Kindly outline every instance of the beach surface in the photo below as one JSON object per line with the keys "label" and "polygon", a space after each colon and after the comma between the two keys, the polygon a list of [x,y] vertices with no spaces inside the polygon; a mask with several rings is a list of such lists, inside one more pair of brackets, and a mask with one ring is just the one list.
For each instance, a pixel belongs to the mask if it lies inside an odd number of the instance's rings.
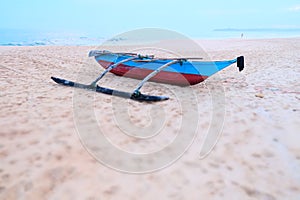
{"label": "beach surface", "polygon": [[[55,84],[49,77],[55,76],[72,80],[79,80],[85,83],[93,80],[103,70],[93,59],[87,57],[89,51],[98,47],[77,46],[0,47],[0,93],[1,97],[0,108],[0,199],[131,199],[237,199],[250,200],[254,199],[277,200],[285,199],[294,200],[300,199],[300,77],[300,38],[266,39],[196,40],[208,57],[213,60],[228,60],[241,55],[245,56],[245,69],[240,73],[235,64],[210,78],[204,83],[186,88],[147,82],[141,91],[154,95],[170,95],[170,100],[153,104],[135,102],[88,91],[81,91]],[[184,115],[173,92],[187,93],[192,90],[197,98],[184,98],[181,103],[191,105],[198,109],[195,118],[189,119],[191,124],[196,124],[194,137],[189,147],[180,158],[170,164],[164,165],[154,172],[135,174],[119,171],[126,171],[126,163],[120,163],[119,169],[113,169],[100,162],[87,149],[84,140],[97,132],[91,124],[96,122],[100,131],[116,146],[129,152],[139,153],[152,152],[169,144],[176,137],[181,126],[190,125],[180,121]],[[118,117],[122,118],[121,126],[128,119],[128,124],[142,130],[148,127],[150,122],[161,116],[162,111],[165,118],[160,134],[144,140],[138,140],[125,134],[119,127]],[[138,80],[128,79],[109,74],[101,80],[101,85],[130,91],[138,84]],[[205,156],[200,156],[207,133],[215,126],[221,126],[214,148]],[[213,102],[211,96],[219,84],[223,90],[221,104]],[[213,107],[216,103],[221,108],[215,117]],[[127,117],[117,112],[122,108]],[[85,105],[81,105],[81,101],[86,101]],[[106,149],[99,149],[105,154]],[[113,155],[115,160],[120,155]]]}

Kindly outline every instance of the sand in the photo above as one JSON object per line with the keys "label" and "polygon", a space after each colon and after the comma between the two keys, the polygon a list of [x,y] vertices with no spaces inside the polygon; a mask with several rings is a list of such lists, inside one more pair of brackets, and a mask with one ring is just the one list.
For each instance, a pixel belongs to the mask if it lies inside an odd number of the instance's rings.
{"label": "sand", "polygon": [[[249,40],[245,39],[197,41],[212,59],[230,59],[243,54],[246,60],[245,70],[240,73],[234,65],[224,70],[204,83],[191,87],[197,97],[182,100],[198,109],[196,120],[189,118],[191,124],[197,124],[196,136],[188,150],[174,163],[154,172],[138,174],[126,173],[112,169],[98,162],[86,149],[82,140],[90,133],[90,140],[95,131],[90,124],[97,121],[99,130],[117,146],[127,151],[138,153],[151,152],[167,145],[175,138],[179,128],[183,125],[180,120],[185,115],[180,109],[172,91],[177,91],[188,96],[191,89],[152,83],[146,84],[142,91],[150,94],[171,95],[171,100],[155,104],[138,103],[87,91],[81,91],[56,85],[49,77],[56,76],[74,80],[93,80],[102,70],[92,58],[87,58],[88,52],[96,47],[45,46],[41,47],[0,47],[0,92],[1,98],[0,127],[0,199],[182,199],[266,199],[270,200],[281,199],[295,200],[300,198],[300,105],[300,38],[274,39]],[[159,125],[164,128],[160,134],[144,140],[138,140],[125,134],[118,127],[116,120],[119,116],[143,131],[155,117],[159,117],[158,113],[165,115],[165,123]],[[200,159],[200,154],[207,131],[221,124],[222,132],[215,147],[207,156]],[[130,90],[137,84],[137,80],[125,79],[109,74],[100,82],[106,86]],[[225,90],[220,112],[213,118],[211,93],[219,84]],[[92,112],[87,112],[85,108],[77,108],[76,101],[80,96],[89,103],[88,108],[92,108]],[[120,163],[119,170],[126,169],[126,163]],[[106,153],[104,149],[94,147],[96,151]],[[107,153],[114,159],[120,155]],[[137,163],[141,166],[146,163]],[[118,112],[115,108],[123,110]]]}

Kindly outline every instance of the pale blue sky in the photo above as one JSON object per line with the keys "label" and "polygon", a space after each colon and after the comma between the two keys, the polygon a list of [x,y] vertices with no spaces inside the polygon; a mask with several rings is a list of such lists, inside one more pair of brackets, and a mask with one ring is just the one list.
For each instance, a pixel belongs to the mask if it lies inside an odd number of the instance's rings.
{"label": "pale blue sky", "polygon": [[181,1],[171,0],[126,0],[122,1],[110,0],[51,0],[47,1],[37,0],[10,0],[1,2],[0,23],[0,28],[48,30],[51,31],[75,31],[97,33],[107,36],[116,34],[133,29],[149,27],[162,28],[170,29],[188,35],[195,36],[202,31],[212,30],[218,28],[300,28],[300,0],[229,0],[211,0],[207,1],[193,0],[185,0]]}

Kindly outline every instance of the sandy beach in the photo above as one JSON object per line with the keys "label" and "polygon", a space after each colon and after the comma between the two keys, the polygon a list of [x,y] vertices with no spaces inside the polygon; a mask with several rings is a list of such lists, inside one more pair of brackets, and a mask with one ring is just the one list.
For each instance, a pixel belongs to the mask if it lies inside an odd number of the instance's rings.
{"label": "sandy beach", "polygon": [[[91,58],[87,57],[89,51],[98,47],[92,46],[78,46],[0,47],[0,93],[1,97],[0,130],[0,199],[115,199],[169,199],[180,200],[207,199],[280,200],[284,199],[295,200],[300,199],[300,80],[300,37],[286,39],[243,39],[221,40],[196,40],[212,60],[222,60],[231,59],[241,55],[245,56],[245,69],[240,74],[235,64],[218,73],[218,78],[211,77],[206,82],[191,87],[198,99],[190,103],[198,108],[196,136],[189,149],[175,162],[155,172],[139,174],[124,173],[110,168],[97,161],[87,150],[82,141],[82,130],[86,130],[85,134],[95,131],[88,125],[96,120],[101,130],[116,146],[131,152],[151,152],[168,144],[175,138],[179,128],[182,115],[172,91],[177,89],[183,93],[189,89],[148,82],[142,90],[146,93],[171,96],[170,100],[153,104],[139,103],[88,91],[82,92],[55,84],[49,77],[53,76],[82,81],[93,80],[103,69]],[[138,140],[123,133],[117,126],[115,106],[124,103],[130,123],[145,129],[151,120],[151,109],[157,112],[164,111],[165,119],[164,129],[160,134],[148,140]],[[223,86],[224,92],[224,117],[220,116],[222,130],[215,147],[206,158],[199,159],[206,132],[212,127],[211,87],[218,84]],[[128,91],[138,84],[138,80],[121,78],[109,73],[101,82],[101,85],[122,89]],[[84,95],[93,110],[91,115],[83,109],[75,108],[77,95]],[[83,123],[78,128],[78,118]]]}

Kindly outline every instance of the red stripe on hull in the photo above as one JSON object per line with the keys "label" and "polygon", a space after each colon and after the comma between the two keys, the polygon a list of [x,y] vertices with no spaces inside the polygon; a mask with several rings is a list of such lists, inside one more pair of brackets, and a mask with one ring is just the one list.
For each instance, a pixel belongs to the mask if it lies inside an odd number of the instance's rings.
{"label": "red stripe on hull", "polygon": [[[206,76],[197,75],[191,74],[187,74],[172,72],[161,71],[156,75],[150,79],[150,81],[169,84],[176,85],[184,86],[193,85],[197,84],[203,81],[208,77]],[[128,66],[129,65],[120,64],[115,68],[110,71],[116,75],[121,76],[123,76],[136,79],[143,79],[149,74],[154,71],[152,70],[144,69]],[[107,68],[114,63],[103,61],[99,61],[99,63],[102,67]]]}

